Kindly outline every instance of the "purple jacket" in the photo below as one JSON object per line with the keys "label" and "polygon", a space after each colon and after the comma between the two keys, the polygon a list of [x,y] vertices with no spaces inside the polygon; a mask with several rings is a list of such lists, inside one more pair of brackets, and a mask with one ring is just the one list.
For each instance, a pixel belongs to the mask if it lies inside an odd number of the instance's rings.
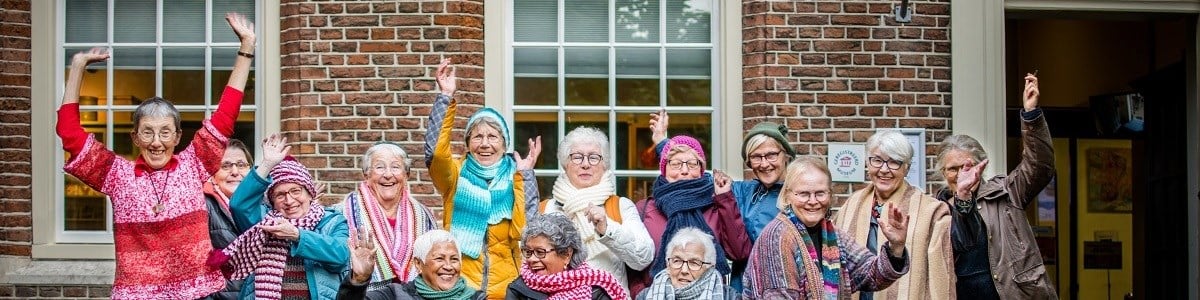
{"label": "purple jacket", "polygon": [[[728,192],[714,196],[714,205],[704,212],[704,218],[713,231],[716,239],[724,250],[728,259],[737,262],[748,260],[753,244],[748,235],[746,228],[732,192]],[[667,224],[667,217],[657,209],[652,196],[636,204],[642,215],[643,222],[653,240],[656,251],[666,241],[661,241]],[[640,276],[630,276],[630,285],[631,293],[635,294],[650,285],[652,277],[647,274]],[[650,269],[648,268],[641,273],[645,273]]]}

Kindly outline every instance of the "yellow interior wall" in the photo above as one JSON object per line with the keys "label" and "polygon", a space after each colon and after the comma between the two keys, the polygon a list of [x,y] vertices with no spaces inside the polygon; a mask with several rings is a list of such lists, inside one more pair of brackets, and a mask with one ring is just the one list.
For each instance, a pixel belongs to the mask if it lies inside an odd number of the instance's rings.
{"label": "yellow interior wall", "polygon": [[[1112,299],[1123,299],[1123,295],[1132,290],[1132,269],[1133,245],[1132,214],[1126,213],[1088,213],[1087,209],[1088,193],[1087,187],[1084,183],[1087,176],[1086,158],[1080,155],[1076,157],[1076,170],[1080,185],[1076,187],[1078,216],[1079,240],[1077,244],[1077,267],[1080,287],[1078,299],[1107,299],[1108,283],[1105,272],[1111,272],[1111,293]],[[1122,269],[1108,271],[1104,270],[1084,269],[1083,261],[1084,257],[1083,241],[1095,241],[1094,234],[1096,230],[1112,230],[1117,232],[1119,240],[1122,244]],[[1131,148],[1131,142],[1127,140],[1092,140],[1082,139],[1078,141],[1079,151],[1085,151],[1088,145],[1098,147]]]}

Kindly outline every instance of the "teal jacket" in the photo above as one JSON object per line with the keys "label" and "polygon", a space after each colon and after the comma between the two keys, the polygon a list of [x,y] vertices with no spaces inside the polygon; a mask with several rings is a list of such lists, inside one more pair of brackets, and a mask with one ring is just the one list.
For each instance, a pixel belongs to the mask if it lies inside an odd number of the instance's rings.
{"label": "teal jacket", "polygon": [[[288,254],[304,259],[308,285],[312,299],[335,299],[339,286],[348,270],[350,255],[347,244],[348,238],[348,227],[345,217],[338,211],[325,208],[325,214],[316,227],[316,231],[300,230],[300,237],[297,242],[292,243]],[[268,209],[264,197],[266,188],[271,181],[262,178],[254,172],[250,172],[238,187],[230,201],[230,209],[239,234],[243,233],[259,222],[265,215]],[[240,295],[240,299],[254,299],[254,277],[252,273],[244,282]]]}

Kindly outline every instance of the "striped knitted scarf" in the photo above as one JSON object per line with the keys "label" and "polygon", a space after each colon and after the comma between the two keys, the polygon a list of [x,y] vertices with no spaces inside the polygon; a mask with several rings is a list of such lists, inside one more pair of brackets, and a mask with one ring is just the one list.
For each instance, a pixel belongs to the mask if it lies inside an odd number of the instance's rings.
{"label": "striped knitted scarf", "polygon": [[591,299],[593,285],[601,288],[613,299],[629,299],[628,294],[612,274],[602,270],[593,268],[584,263],[577,268],[565,270],[557,273],[544,275],[536,274],[529,270],[528,265],[523,265],[519,273],[522,279],[529,288],[549,295],[548,300],[556,300]]}
{"label": "striped knitted scarf", "polygon": [[[803,239],[807,255],[802,255],[798,262],[803,268],[806,279],[806,287],[809,294],[809,299],[820,299],[834,300],[838,299],[839,283],[841,276],[840,249],[838,245],[837,231],[832,222],[827,218],[823,219],[817,226],[821,226],[823,242],[820,248],[816,247],[805,226],[793,212],[790,206],[784,212],[795,228]],[[817,266],[818,254],[820,266]]]}
{"label": "striped knitted scarf", "polygon": [[[285,264],[289,256],[289,242],[285,240],[272,238],[259,227],[277,225],[275,219],[283,215],[277,210],[271,209],[259,223],[235,239],[229,246],[221,251],[224,255],[231,258],[234,270],[231,280],[241,280],[253,273],[255,276],[254,280],[255,298],[260,299],[279,299]],[[300,230],[314,230],[325,214],[323,207],[314,199],[310,204],[309,213],[297,219],[285,219]]]}
{"label": "striped knitted scarf", "polygon": [[385,213],[368,184],[363,181],[356,191],[347,196],[343,208],[344,214],[348,219],[348,228],[353,241],[358,236],[360,228],[369,232],[375,242],[376,262],[371,282],[389,282],[396,278],[406,282],[411,280],[418,274],[411,262],[414,239],[424,233],[435,228],[434,222],[428,210],[411,198],[407,188],[403,190],[398,200],[395,218],[396,227],[391,226]]}
{"label": "striped knitted scarf", "polygon": [[653,282],[647,293],[646,299],[705,300],[718,300],[725,299],[725,285],[723,281],[723,277],[714,268],[710,268],[701,275],[699,279],[681,288],[675,288],[672,284],[669,274],[666,270],[660,272],[654,277]]}
{"label": "striped knitted scarf", "polygon": [[462,165],[454,196],[454,205],[449,230],[460,245],[459,249],[463,255],[476,259],[480,258],[487,225],[496,224],[503,220],[512,218],[514,197],[513,184],[516,161],[510,155],[504,155],[500,161],[490,166],[482,166],[469,154]]}
{"label": "striped knitted scarf", "polygon": [[666,268],[666,247],[677,231],[687,227],[695,227],[713,236],[717,259],[716,268],[722,275],[730,273],[730,268],[725,259],[725,253],[713,230],[704,219],[704,210],[713,205],[714,189],[712,174],[704,173],[701,178],[684,180],[668,183],[664,176],[659,176],[654,184],[653,193],[656,208],[667,217],[667,223],[661,240],[662,242],[656,251],[650,274],[656,274]]}

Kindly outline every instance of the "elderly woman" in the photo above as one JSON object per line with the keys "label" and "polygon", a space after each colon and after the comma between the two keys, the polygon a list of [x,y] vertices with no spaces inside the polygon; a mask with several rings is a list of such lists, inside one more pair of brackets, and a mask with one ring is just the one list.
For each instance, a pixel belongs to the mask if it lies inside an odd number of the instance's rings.
{"label": "elderly woman", "polygon": [[957,277],[957,291],[960,299],[1000,299],[1000,295],[1026,299],[1057,299],[1056,291],[1050,283],[1033,233],[1023,210],[1050,181],[1055,174],[1054,157],[1050,133],[1042,111],[1038,106],[1038,79],[1031,74],[1026,74],[1023,94],[1022,131],[1022,151],[1020,164],[1006,176],[996,176],[987,181],[982,180],[982,173],[987,164],[987,155],[978,141],[967,135],[952,135],[944,140],[937,158],[937,168],[950,186],[939,193],[939,198],[952,204],[953,208],[952,242],[955,259],[953,266]]}
{"label": "elderly woman", "polygon": [[917,249],[912,254],[909,273],[890,287],[881,291],[861,293],[864,299],[940,299],[954,299],[955,291],[952,250],[950,244],[950,228],[951,218],[948,206],[908,183],[905,178],[911,166],[914,153],[912,146],[900,132],[892,130],[882,130],[871,136],[866,143],[867,156],[866,167],[870,184],[852,194],[834,218],[834,222],[856,242],[867,247],[873,253],[878,253],[882,245],[879,241],[882,224],[886,223],[888,216],[882,213],[884,206],[890,205],[913,217],[909,219],[907,240],[912,249]]}
{"label": "elderly woman", "polygon": [[628,292],[626,268],[640,271],[649,265],[653,257],[653,241],[641,220],[638,210],[631,200],[616,195],[613,176],[608,170],[609,149],[608,138],[603,132],[591,127],[579,127],[568,133],[558,147],[558,157],[564,171],[556,180],[553,190],[553,198],[542,202],[539,211],[543,213],[563,212],[570,217],[579,231],[588,255],[585,259],[592,267],[612,273]]}
{"label": "elderly woman", "polygon": [[[230,139],[221,160],[220,169],[204,184],[203,188],[208,214],[208,222],[209,234],[212,245],[215,249],[221,249],[227,247],[238,235],[229,207],[230,197],[244,178],[249,167],[252,155],[244,143],[236,139]],[[221,293],[222,297],[227,298],[235,297],[240,289],[242,281],[227,281],[225,289]]]}
{"label": "elderly woman", "polygon": [[668,268],[656,274],[651,286],[638,295],[636,299],[689,300],[694,299],[699,300],[722,299],[731,300],[737,298],[737,293],[727,286],[719,273],[712,267],[716,262],[716,254],[712,236],[694,227],[688,227],[680,230],[667,245],[667,256]]}
{"label": "elderly woman", "polygon": [[514,147],[507,123],[500,113],[490,108],[481,108],[467,120],[465,140],[467,154],[457,159],[451,151],[452,133],[459,104],[451,99],[456,90],[456,75],[449,67],[450,59],[444,59],[437,69],[437,81],[441,91],[434,102],[426,135],[425,152],[432,182],[435,188],[443,197],[443,226],[453,234],[463,255],[462,273],[471,285],[483,287],[490,299],[502,299],[507,285],[518,276],[520,234],[529,214],[533,214],[539,198],[533,168],[541,149],[540,138],[529,140],[529,155],[524,159],[517,152],[508,153]]}
{"label": "elderly woman", "polygon": [[342,284],[337,299],[367,299],[374,300],[407,299],[420,300],[427,299],[470,300],[485,299],[484,293],[469,286],[459,274],[461,267],[461,256],[453,236],[447,231],[436,229],[427,232],[416,238],[413,244],[412,264],[419,270],[419,276],[404,284],[390,283],[383,288],[367,292],[366,283],[372,278],[375,268],[376,258],[375,243],[371,241],[370,234],[365,232],[351,239],[350,246],[352,250],[351,273]]}
{"label": "elderly woman", "polygon": [[777,204],[782,211],[762,232],[754,247],[745,278],[746,287],[743,296],[747,299],[852,299],[851,293],[858,291],[877,291],[887,287],[906,272],[909,259],[905,249],[908,216],[893,204],[886,205],[885,210],[889,217],[883,224],[883,234],[886,238],[881,255],[876,255],[839,231],[827,217],[832,198],[830,173],[824,160],[810,157],[801,157],[789,164],[785,174],[784,195]]}
{"label": "elderly woman", "polygon": [[587,251],[582,244],[578,230],[567,216],[560,213],[532,216],[525,228],[520,252],[525,259],[519,277],[508,286],[505,300],[544,299],[629,299],[628,295],[613,275],[605,271],[591,267],[583,260],[587,255]]}
{"label": "elderly woman", "polygon": [[112,298],[156,298],[165,295],[181,298],[201,298],[223,289],[226,283],[218,270],[204,265],[212,246],[207,229],[207,215],[202,188],[205,180],[220,169],[221,158],[235,125],[255,47],[254,27],[244,16],[230,13],[225,17],[241,42],[239,53],[217,109],[196,133],[191,142],[182,152],[174,153],[181,139],[180,114],[170,102],[156,96],[141,102],[132,115],[134,130],[131,135],[137,150],[137,159],[132,161],[106,148],[104,143],[85,132],[80,123],[78,97],[84,70],[88,64],[104,61],[110,57],[108,49],[96,48],[75,54],[72,59],[61,106],[58,112],[57,133],[62,140],[64,150],[71,154],[63,170],[90,187],[108,196],[112,205],[116,268],[111,294]]}
{"label": "elderly woman", "polygon": [[[655,258],[648,274],[656,274],[667,267],[665,241],[669,241],[681,228],[694,227],[712,235],[715,240],[717,258],[715,266],[722,276],[728,275],[731,269],[725,259],[739,262],[747,259],[752,245],[731,192],[731,185],[728,178],[714,180],[712,175],[705,173],[705,153],[699,142],[691,137],[681,135],[668,139],[660,155],[660,175],[654,183],[652,196],[645,200],[642,210],[644,214],[643,220],[655,244]],[[631,289],[637,293],[650,284],[648,279],[631,284]]]}
{"label": "elderly woman", "polygon": [[410,196],[408,181],[411,160],[405,150],[394,143],[380,142],[369,148],[362,157],[363,175],[364,179],[355,191],[348,194],[337,210],[342,211],[348,222],[350,235],[355,236],[360,232],[366,232],[374,237],[377,262],[371,279],[374,288],[380,288],[390,282],[406,282],[412,280],[417,274],[417,270],[412,263],[413,241],[422,234],[438,227],[433,219],[430,210],[424,205]]}
{"label": "elderly woman", "polygon": [[306,168],[287,154],[290,148],[279,135],[272,135],[263,143],[263,156],[259,165],[236,190],[231,202],[231,210],[241,235],[228,247],[215,253],[211,263],[215,265],[230,263],[233,270],[231,280],[245,279],[240,295],[240,299],[293,299],[297,298],[328,299],[336,296],[342,272],[350,258],[345,242],[349,237],[345,218],[338,211],[322,207],[317,198],[318,193],[312,177]]}
{"label": "elderly woman", "polygon": [[[783,170],[795,155],[795,151],[786,138],[788,127],[772,122],[766,121],[755,125],[744,137],[741,154],[748,168],[752,171],[753,178],[748,180],[737,180],[732,182],[732,191],[738,208],[743,218],[750,241],[755,241],[763,227],[774,219],[780,211],[776,206],[782,187]],[[669,116],[665,110],[651,115],[652,138],[657,145],[665,145],[661,142],[666,141],[666,131],[669,124]],[[730,284],[735,291],[742,291],[742,277],[746,267],[744,261],[733,263]],[[714,176],[718,178],[728,177],[722,172],[714,170]]]}

